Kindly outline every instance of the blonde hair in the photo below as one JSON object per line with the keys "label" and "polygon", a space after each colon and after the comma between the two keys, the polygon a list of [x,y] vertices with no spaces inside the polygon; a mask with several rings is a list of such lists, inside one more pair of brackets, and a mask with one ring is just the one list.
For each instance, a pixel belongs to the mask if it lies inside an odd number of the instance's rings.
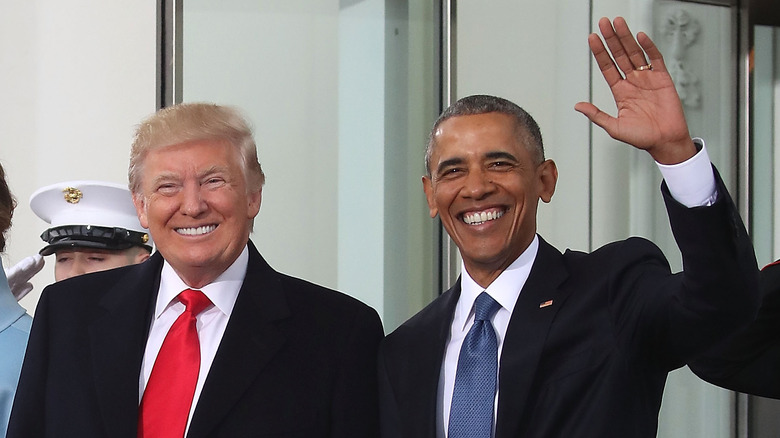
{"label": "blonde hair", "polygon": [[217,105],[212,103],[183,103],[161,109],[140,123],[137,128],[131,150],[128,174],[130,191],[135,194],[140,194],[144,160],[149,152],[155,149],[196,140],[224,140],[239,150],[247,186],[250,192],[260,191],[266,180],[258,159],[256,147],[251,128],[239,110],[233,107]]}

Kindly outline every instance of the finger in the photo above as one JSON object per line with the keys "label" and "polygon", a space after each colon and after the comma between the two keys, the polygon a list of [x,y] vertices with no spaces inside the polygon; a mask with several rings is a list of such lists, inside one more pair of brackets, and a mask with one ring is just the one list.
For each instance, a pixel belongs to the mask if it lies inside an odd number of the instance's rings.
{"label": "finger", "polygon": [[618,70],[616,65],[603,44],[599,36],[595,34],[590,34],[588,37],[588,43],[598,66],[607,83],[610,88],[624,78]]}
{"label": "finger", "polygon": [[17,301],[21,300],[23,298],[32,291],[33,287],[34,286],[30,283],[26,283],[20,287],[16,288],[12,288],[12,293]]}
{"label": "finger", "polygon": [[32,256],[27,257],[10,268],[8,270],[6,274],[7,280],[12,289],[17,285],[22,285],[28,281],[44,267],[44,258],[38,254],[37,254]]}
{"label": "finger", "polygon": [[643,32],[639,32],[637,36],[637,40],[646,53],[653,68],[653,70],[666,72],[667,70],[661,53],[649,36]]}
{"label": "finger", "polygon": [[608,47],[612,57],[617,65],[624,74],[628,74],[634,70],[634,66],[625,49],[620,39],[616,33],[609,19],[604,17],[600,19],[598,24],[601,33]]}
{"label": "finger", "polygon": [[614,137],[613,132],[617,122],[616,119],[607,114],[591,103],[587,102],[580,102],[575,105],[575,110],[583,114],[592,122],[606,131],[610,136]]}
{"label": "finger", "polygon": [[648,63],[644,52],[637,42],[624,19],[621,17],[616,17],[614,21],[614,29],[634,69],[647,65]]}

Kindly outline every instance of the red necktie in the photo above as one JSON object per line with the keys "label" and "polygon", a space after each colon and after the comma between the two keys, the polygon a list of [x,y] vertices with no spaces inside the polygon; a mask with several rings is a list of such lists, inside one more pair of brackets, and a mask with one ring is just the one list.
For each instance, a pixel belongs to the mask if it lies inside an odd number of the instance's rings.
{"label": "red necktie", "polygon": [[212,303],[201,291],[187,289],[178,295],[179,301],[185,305],[186,309],[175,321],[167,333],[156,359],[139,408],[139,438],[183,438],[197,381],[200,365],[200,348],[196,325],[196,316]]}

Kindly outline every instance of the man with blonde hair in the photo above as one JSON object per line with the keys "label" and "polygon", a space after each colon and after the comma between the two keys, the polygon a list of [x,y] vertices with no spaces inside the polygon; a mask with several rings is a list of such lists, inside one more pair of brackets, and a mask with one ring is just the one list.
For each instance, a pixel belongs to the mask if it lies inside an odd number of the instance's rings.
{"label": "man with blonde hair", "polygon": [[54,435],[88,437],[233,437],[238,436],[367,437],[378,436],[376,353],[383,332],[377,313],[361,302],[340,293],[276,272],[265,261],[249,239],[253,220],[259,211],[264,179],[249,126],[235,109],[211,104],[182,104],[161,110],[139,126],[131,153],[129,180],[138,217],[155,241],[157,252],[143,264],[69,280],[46,288],[38,306],[9,430],[9,438]]}

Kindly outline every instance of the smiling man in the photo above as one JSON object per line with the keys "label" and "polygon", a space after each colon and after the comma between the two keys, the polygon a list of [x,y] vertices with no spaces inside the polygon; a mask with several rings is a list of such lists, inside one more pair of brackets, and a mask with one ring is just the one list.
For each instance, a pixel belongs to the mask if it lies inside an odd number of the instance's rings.
{"label": "smiling man", "polygon": [[455,285],[387,337],[380,348],[379,369],[382,437],[388,438],[445,438],[656,437],[658,413],[667,374],[752,319],[757,307],[757,268],[749,238],[724,185],[710,163],[702,141],[690,138],[680,101],[659,51],[645,34],[632,35],[623,19],[603,19],[598,23],[609,52],[597,34],[589,35],[589,45],[620,110],[614,119],[589,103],[581,102],[574,107],[616,139],[648,152],[658,164],[665,179],[662,189],[673,231],[683,256],[684,272],[673,274],[661,251],[649,241],[637,237],[610,244],[589,253],[568,250],[562,254],[536,234],[537,203],[551,201],[558,176],[554,162],[545,158],[539,127],[529,114],[513,103],[495,96],[467,96],[446,109],[433,126],[425,156],[427,175],[421,179],[432,218],[438,216],[462,256],[462,273]]}
{"label": "smiling man", "polygon": [[378,436],[376,353],[383,331],[376,311],[343,294],[276,272],[266,263],[248,237],[259,210],[264,179],[251,133],[244,119],[234,109],[210,104],[181,104],[160,111],[139,125],[131,153],[129,180],[138,219],[153,237],[158,251],[141,265],[75,278],[46,288],[38,306],[9,428],[8,437],[53,436],[105,437],[207,437],[266,436],[351,438]]}

